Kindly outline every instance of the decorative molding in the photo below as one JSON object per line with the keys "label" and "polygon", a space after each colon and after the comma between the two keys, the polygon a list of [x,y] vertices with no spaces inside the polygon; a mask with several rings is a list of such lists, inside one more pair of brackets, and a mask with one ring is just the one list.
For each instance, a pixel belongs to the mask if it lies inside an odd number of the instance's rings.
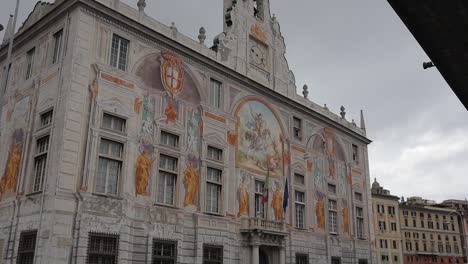
{"label": "decorative molding", "polygon": [[209,112],[205,112],[205,116],[220,122],[226,124],[226,119],[222,117]]}

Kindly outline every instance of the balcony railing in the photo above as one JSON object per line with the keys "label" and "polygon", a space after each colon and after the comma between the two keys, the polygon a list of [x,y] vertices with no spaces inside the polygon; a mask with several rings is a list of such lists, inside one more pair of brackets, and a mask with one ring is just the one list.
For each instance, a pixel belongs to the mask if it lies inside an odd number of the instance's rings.
{"label": "balcony railing", "polygon": [[246,218],[241,220],[242,224],[242,229],[247,231],[254,230],[272,231],[275,232],[285,232],[285,224],[281,222],[278,221],[268,220],[260,218]]}

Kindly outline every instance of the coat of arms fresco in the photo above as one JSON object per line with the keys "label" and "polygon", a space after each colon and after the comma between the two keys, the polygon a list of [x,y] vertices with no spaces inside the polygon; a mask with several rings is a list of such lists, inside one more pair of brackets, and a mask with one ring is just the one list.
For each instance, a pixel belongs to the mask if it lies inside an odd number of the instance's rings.
{"label": "coat of arms fresco", "polygon": [[237,144],[237,166],[265,175],[268,171],[272,177],[277,177],[283,176],[283,139],[282,128],[277,118],[268,106],[259,100],[250,99],[242,103],[239,107],[236,114],[238,121],[238,134],[239,136]]}

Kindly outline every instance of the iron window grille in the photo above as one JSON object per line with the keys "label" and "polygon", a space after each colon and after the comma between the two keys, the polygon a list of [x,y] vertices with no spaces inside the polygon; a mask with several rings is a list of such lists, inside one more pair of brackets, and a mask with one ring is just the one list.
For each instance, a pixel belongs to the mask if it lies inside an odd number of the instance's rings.
{"label": "iron window grille", "polygon": [[204,245],[203,250],[203,264],[222,264],[223,262],[223,246],[209,245]]}
{"label": "iron window grille", "polygon": [[167,241],[153,240],[152,259],[152,264],[175,264],[177,260],[177,242],[173,241]]}
{"label": "iron window grille", "polygon": [[34,263],[35,251],[37,235],[37,230],[32,231],[22,232],[20,236],[20,240],[18,248],[17,264],[32,264]]}
{"label": "iron window grille", "polygon": [[90,233],[88,241],[88,253],[87,264],[114,264],[118,263],[118,255],[119,235],[113,235],[97,233]]}

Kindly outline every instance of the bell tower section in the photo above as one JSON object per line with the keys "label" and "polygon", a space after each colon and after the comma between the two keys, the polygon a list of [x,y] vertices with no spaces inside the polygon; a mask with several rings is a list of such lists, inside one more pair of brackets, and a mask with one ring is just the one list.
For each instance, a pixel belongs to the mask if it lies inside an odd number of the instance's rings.
{"label": "bell tower section", "polygon": [[280,31],[280,26],[275,16],[271,16],[269,0],[224,0],[223,10],[224,14],[224,32],[220,34],[215,38],[213,47],[217,52],[217,60],[227,66],[277,92],[290,97],[296,94],[296,88],[294,74],[290,70],[285,56],[286,50],[285,42]]}

